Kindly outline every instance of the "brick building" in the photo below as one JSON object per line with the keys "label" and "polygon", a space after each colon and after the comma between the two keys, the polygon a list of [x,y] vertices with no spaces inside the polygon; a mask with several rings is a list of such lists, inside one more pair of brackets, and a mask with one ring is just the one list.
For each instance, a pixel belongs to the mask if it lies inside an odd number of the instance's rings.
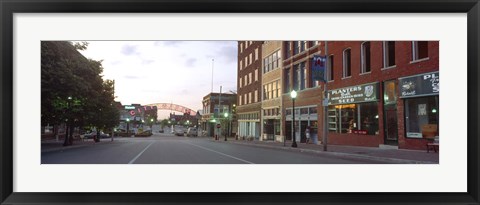
{"label": "brick building", "polygon": [[260,124],[261,120],[261,112],[262,72],[262,41],[238,41],[238,67],[237,84],[238,92],[237,90],[238,98],[237,107],[238,129],[238,137],[253,137],[256,139],[260,139],[261,128]]}
{"label": "brick building", "polygon": [[[228,132],[233,136],[236,134],[237,126],[236,118],[234,114],[233,110],[235,110],[237,99],[237,94],[217,93],[210,93],[204,97],[202,101],[203,109],[203,114],[200,121],[201,126],[202,130],[206,132],[206,135],[211,137]],[[216,128],[217,124],[221,124],[222,125],[220,130]],[[225,113],[228,113],[229,117],[225,118]]]}
{"label": "brick building", "polygon": [[[439,126],[439,41],[373,41],[369,42],[353,41],[334,41],[328,43],[327,56],[328,54],[327,66],[330,74],[328,84],[329,95],[328,108],[328,144],[368,146],[375,147],[387,145],[403,149],[425,149],[428,135],[438,135]],[[323,130],[323,126],[318,127],[319,137]],[[318,123],[323,125],[323,118],[319,118]],[[322,51],[326,48],[322,46]]]}
{"label": "brick building", "polygon": [[322,50],[322,42],[316,41],[283,41],[283,70],[282,74],[283,84],[282,96],[283,108],[282,113],[285,113],[283,120],[284,124],[283,129],[287,140],[292,140],[292,100],[289,93],[294,89],[298,94],[295,101],[295,135],[297,141],[304,142],[306,138],[305,131],[309,125],[313,142],[317,142],[319,130],[319,120],[322,108],[321,103],[323,90],[319,82],[312,79],[311,69],[313,56],[321,54]]}

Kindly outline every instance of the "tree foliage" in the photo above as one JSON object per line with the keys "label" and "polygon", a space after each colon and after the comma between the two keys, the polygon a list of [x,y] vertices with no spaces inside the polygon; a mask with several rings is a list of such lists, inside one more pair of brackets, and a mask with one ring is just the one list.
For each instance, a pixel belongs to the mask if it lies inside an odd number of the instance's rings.
{"label": "tree foliage", "polygon": [[118,124],[119,116],[118,111],[114,105],[114,96],[113,81],[110,80],[104,81],[101,75],[103,71],[102,62],[88,59],[79,53],[76,49],[86,49],[89,43],[74,44],[63,41],[43,41],[41,44],[41,119],[43,125],[50,124],[59,124],[65,122],[70,126],[91,126],[98,127],[102,129],[111,128]]}

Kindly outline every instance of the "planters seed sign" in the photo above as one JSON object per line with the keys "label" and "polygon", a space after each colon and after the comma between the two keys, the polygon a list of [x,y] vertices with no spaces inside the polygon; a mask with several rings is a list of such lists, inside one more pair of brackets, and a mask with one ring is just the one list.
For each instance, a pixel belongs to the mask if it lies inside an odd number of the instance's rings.
{"label": "planters seed sign", "polygon": [[399,78],[400,94],[400,98],[415,97],[423,96],[438,95],[439,93],[439,72],[433,72],[431,73],[427,73],[419,75],[412,76],[401,78]]}
{"label": "planters seed sign", "polygon": [[337,89],[328,91],[328,105],[345,104],[349,104],[363,102],[378,101],[378,88],[379,82],[374,82],[376,83],[372,83],[354,86]]}

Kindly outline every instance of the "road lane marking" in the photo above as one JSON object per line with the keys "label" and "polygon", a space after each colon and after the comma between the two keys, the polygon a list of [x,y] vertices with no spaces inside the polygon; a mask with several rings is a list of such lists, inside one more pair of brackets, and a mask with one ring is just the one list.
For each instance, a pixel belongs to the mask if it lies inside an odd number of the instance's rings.
{"label": "road lane marking", "polygon": [[132,164],[146,151],[151,145],[155,143],[155,141],[152,142],[143,150],[134,158],[127,164]]}
{"label": "road lane marking", "polygon": [[255,164],[255,163],[245,160],[229,155],[224,153],[213,150],[199,145],[194,144],[187,142],[183,142],[200,148],[201,148],[206,150],[220,154],[234,159],[247,163],[251,164]]}

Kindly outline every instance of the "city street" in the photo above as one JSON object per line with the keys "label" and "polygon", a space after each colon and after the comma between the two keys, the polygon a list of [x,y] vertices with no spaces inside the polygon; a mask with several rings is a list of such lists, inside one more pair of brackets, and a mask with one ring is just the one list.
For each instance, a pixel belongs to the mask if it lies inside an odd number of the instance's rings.
{"label": "city street", "polygon": [[378,161],[371,159],[362,159],[345,156],[337,156],[327,155],[320,153],[311,153],[301,152],[294,150],[285,150],[251,146],[221,141],[215,141],[210,138],[202,137],[195,138],[191,137],[181,137],[168,133],[157,133],[152,136],[144,138],[115,138],[113,142],[108,139],[101,139],[105,142],[95,144],[92,142],[85,146],[69,149],[46,152],[42,152],[42,156],[41,160],[42,164],[366,164],[374,164],[385,163],[385,161]]}

